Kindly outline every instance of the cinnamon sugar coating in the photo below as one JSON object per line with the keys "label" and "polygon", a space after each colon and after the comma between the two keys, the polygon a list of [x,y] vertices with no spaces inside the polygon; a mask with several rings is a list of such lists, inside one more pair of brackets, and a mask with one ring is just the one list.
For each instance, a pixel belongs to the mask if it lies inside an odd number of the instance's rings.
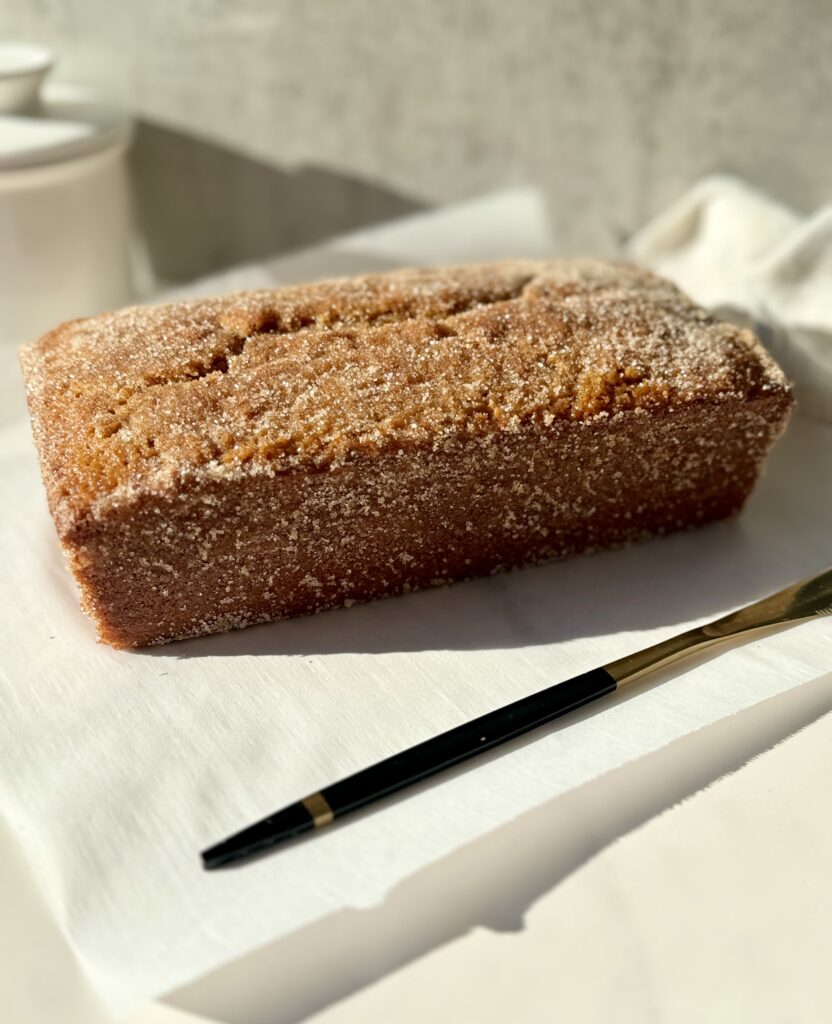
{"label": "cinnamon sugar coating", "polygon": [[[783,375],[750,332],[715,320],[656,275],[624,265],[576,261],[505,263],[456,268],[415,270],[147,308],[139,307],[61,326],[22,352],[34,432],[51,510],[90,609],[105,639],[124,645],[152,642],[308,611],[623,540],[736,511],[750,488],[766,449],[785,423],[792,401]],[[508,489],[499,510],[507,525],[497,528],[476,504],[477,473],[493,493]],[[320,553],[322,525],[336,534],[328,572],[312,575],[318,586],[302,583]],[[394,567],[363,577],[354,543],[357,538]],[[656,440],[661,435],[666,452],[681,443],[668,485],[658,486]],[[460,489],[472,495],[469,511],[450,516],[439,506]],[[592,502],[584,492],[603,469],[606,502]],[[431,528],[415,537],[408,509],[417,506]],[[628,463],[608,461],[625,436]],[[581,458],[582,472],[567,473],[563,458]],[[184,596],[202,578],[202,602]],[[695,432],[675,438],[672,422]],[[628,481],[623,487],[608,488],[617,473]]]}

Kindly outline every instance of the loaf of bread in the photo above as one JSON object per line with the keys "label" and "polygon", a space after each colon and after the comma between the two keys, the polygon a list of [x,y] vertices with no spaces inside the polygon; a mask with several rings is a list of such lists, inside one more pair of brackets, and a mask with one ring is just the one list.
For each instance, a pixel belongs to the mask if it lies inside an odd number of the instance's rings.
{"label": "loaf of bread", "polygon": [[32,423],[51,513],[87,610],[103,641],[123,648],[157,643],[345,605],[621,543],[735,514],[750,492],[767,449],[785,426],[793,401],[782,373],[750,332],[716,320],[659,277],[625,265],[578,262],[520,262],[400,272],[123,311],[62,325],[22,352]]}

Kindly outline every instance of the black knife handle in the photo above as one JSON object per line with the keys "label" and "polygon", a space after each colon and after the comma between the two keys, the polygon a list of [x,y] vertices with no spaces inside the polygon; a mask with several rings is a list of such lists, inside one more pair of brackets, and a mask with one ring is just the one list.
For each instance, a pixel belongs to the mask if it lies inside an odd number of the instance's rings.
{"label": "black knife handle", "polygon": [[617,682],[603,669],[599,668],[557,684],[458,726],[377,763],[321,790],[335,817],[340,816],[456,765],[543,725],[614,690]]}
{"label": "black knife handle", "polygon": [[284,840],[345,815],[546,724],[615,690],[617,681],[603,668],[597,668],[528,696],[440,734],[345,778],[249,827],[203,853],[204,867],[213,868],[237,861],[262,851]]}

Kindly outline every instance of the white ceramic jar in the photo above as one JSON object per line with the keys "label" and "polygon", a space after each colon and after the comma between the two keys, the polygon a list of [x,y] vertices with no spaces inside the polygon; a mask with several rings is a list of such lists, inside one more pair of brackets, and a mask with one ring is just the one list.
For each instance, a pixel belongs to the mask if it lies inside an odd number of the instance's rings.
{"label": "white ceramic jar", "polygon": [[0,343],[17,344],[33,339],[62,321],[125,305],[132,297],[129,250],[130,211],[125,156],[131,133],[130,121],[122,114],[95,102],[78,90],[57,85],[37,91],[53,60],[48,52],[34,46],[0,44]]}

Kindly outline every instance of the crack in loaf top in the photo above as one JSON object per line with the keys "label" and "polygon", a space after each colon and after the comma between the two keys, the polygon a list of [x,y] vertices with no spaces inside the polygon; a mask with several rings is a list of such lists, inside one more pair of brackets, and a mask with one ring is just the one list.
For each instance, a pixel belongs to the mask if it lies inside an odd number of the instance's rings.
{"label": "crack in loaf top", "polygon": [[585,421],[622,412],[732,397],[749,398],[786,386],[781,373],[749,332],[714,320],[666,281],[634,267],[589,261],[517,262],[442,269],[420,269],[152,307],[140,307],[63,325],[23,351],[29,397],[46,475],[69,512],[77,514],[116,492],[160,489],[191,474],[322,471],[371,454],[440,442],[447,435],[487,435],[560,420]]}

